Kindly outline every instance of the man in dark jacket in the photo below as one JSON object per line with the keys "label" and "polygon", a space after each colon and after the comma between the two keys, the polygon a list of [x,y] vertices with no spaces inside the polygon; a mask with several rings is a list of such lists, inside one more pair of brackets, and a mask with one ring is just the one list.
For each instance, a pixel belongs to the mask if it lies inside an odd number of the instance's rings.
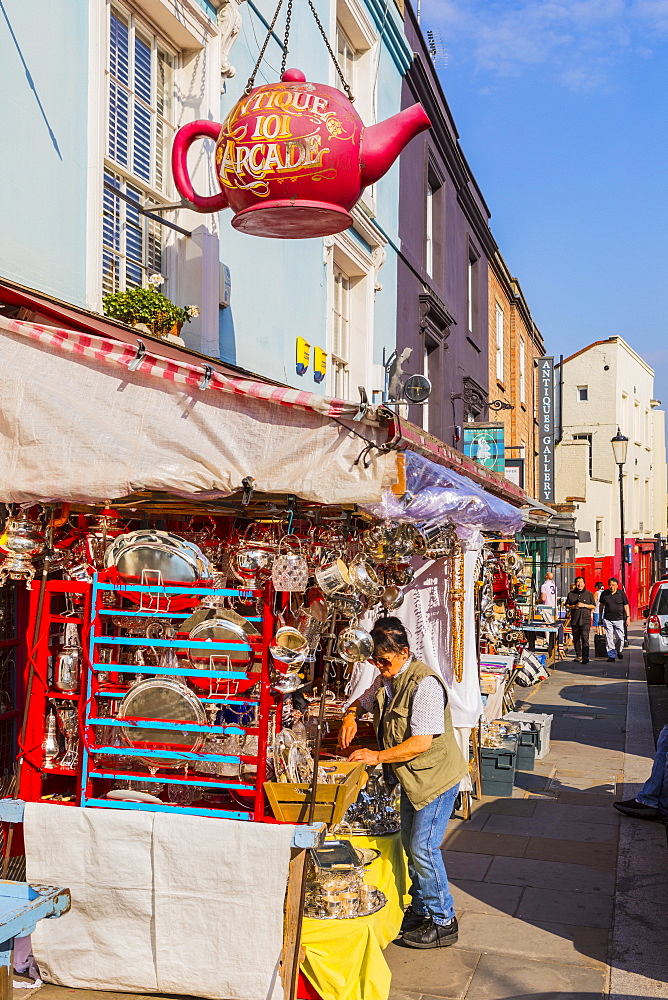
{"label": "man in dark jacket", "polygon": [[581,662],[585,664],[589,662],[589,637],[592,613],[595,607],[595,597],[585,586],[585,580],[581,575],[575,578],[574,586],[569,592],[566,599],[566,608],[570,615],[570,620],[575,651],[575,662]]}

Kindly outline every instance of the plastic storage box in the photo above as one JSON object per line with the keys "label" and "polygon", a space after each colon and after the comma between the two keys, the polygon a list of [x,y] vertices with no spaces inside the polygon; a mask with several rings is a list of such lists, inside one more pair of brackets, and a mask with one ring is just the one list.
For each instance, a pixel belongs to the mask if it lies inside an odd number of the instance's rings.
{"label": "plastic storage box", "polygon": [[541,714],[525,712],[512,712],[506,714],[504,718],[526,724],[527,729],[532,722],[537,725],[539,730],[535,758],[539,760],[544,758],[549,752],[550,748],[550,738],[553,715],[549,714]]}
{"label": "plastic storage box", "polygon": [[481,765],[482,793],[489,796],[508,797],[512,796],[516,771],[517,751],[517,744],[515,740],[506,740],[503,748],[480,747]]}
{"label": "plastic storage box", "polygon": [[522,728],[519,739],[516,765],[516,769],[522,771],[534,771],[536,753],[540,736],[540,731],[538,727],[535,723],[530,723],[531,728]]}

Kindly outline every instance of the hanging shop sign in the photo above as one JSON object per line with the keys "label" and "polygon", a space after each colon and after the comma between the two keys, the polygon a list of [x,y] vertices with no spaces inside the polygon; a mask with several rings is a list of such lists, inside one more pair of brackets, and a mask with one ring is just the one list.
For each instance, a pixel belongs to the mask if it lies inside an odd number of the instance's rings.
{"label": "hanging shop sign", "polygon": [[555,475],[555,432],[554,409],[554,357],[544,357],[538,360],[538,372],[539,384],[538,388],[539,442],[539,500],[544,503],[555,503],[554,491]]}
{"label": "hanging shop sign", "polygon": [[464,454],[489,469],[503,476],[505,469],[504,425],[500,423],[464,424],[463,433]]}
{"label": "hanging shop sign", "polygon": [[[330,235],[344,230],[352,224],[351,211],[365,187],[378,181],[389,169],[409,140],[432,124],[419,103],[381,123],[365,128],[347,95],[332,87],[307,82],[303,72],[290,68],[282,74],[281,82],[254,88],[235,105],[223,124],[199,120],[180,128],[175,138],[172,155],[173,174],[178,191],[199,212],[214,212],[229,208],[234,212],[233,227],[248,234],[280,238],[306,238]],[[188,172],[187,155],[190,147],[199,137],[216,140],[215,163],[221,194],[203,197],[195,192]]]}

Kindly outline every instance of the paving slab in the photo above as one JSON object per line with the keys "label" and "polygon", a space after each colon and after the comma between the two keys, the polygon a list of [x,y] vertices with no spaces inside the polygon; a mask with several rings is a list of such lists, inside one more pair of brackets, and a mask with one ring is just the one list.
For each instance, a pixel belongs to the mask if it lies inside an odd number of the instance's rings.
{"label": "paving slab", "polygon": [[494,858],[485,875],[485,882],[519,886],[529,886],[538,888],[613,894],[615,882],[613,872],[602,868],[560,862],[538,861],[525,858]]}
{"label": "paving slab", "polygon": [[529,837],[497,833],[487,833],[483,831],[474,831],[458,830],[451,834],[447,834],[442,847],[449,851],[456,851],[460,850],[469,853],[476,853],[519,857],[523,856],[529,844]]}
{"label": "paving slab", "polygon": [[560,801],[556,806],[549,802],[541,803],[536,803],[533,815],[538,819],[545,819],[549,820],[556,819],[588,824],[597,823],[615,827],[619,826],[619,814],[609,805],[602,806],[590,805],[576,805]]}
{"label": "paving slab", "polygon": [[477,951],[464,948],[452,947],[427,950],[413,949],[394,942],[389,945],[384,954],[392,973],[392,992],[389,1000],[395,998],[395,992],[428,994],[450,1000],[457,1000],[464,995],[480,957]]}
{"label": "paving slab", "polygon": [[527,845],[524,856],[535,860],[558,861],[595,867],[600,867],[610,870],[615,864],[617,852],[617,846],[612,843],[588,843],[568,841],[548,838],[532,838]]}
{"label": "paving slab", "polygon": [[551,820],[546,817],[532,817],[528,818],[500,815],[489,816],[485,828],[485,833],[524,835],[531,837],[548,837],[559,840],[598,843],[616,842],[617,824],[592,823],[563,820],[559,818],[561,808],[569,808],[556,804],[549,806],[555,811],[555,818]]}
{"label": "paving slab", "polygon": [[604,995],[605,985],[605,970],[559,964],[551,962],[527,960],[520,962],[511,957],[482,955],[466,995],[467,1000],[516,1000],[520,997],[542,998],[547,997],[562,1000],[574,1000],[584,995],[591,998]]}
{"label": "paving slab", "polygon": [[496,912],[508,914],[512,916],[516,915],[524,889],[521,885],[509,885],[490,882],[459,880],[452,880],[450,886],[455,901],[456,911],[459,915],[465,911],[492,913]]}
{"label": "paving slab", "polygon": [[530,921],[548,918],[552,921],[562,921],[574,925],[607,929],[612,925],[613,909],[613,896],[609,894],[571,891],[529,887],[524,890],[517,914],[522,919]]}
{"label": "paving slab", "polygon": [[531,922],[503,914],[464,912],[459,921],[459,943],[448,950],[463,948],[470,951],[533,959],[540,959],[596,968],[604,965],[607,953],[608,933],[602,929],[577,926],[558,922],[536,921]]}
{"label": "paving slab", "polygon": [[600,806],[612,811],[612,803],[614,800],[614,793],[610,791],[593,792],[575,789],[562,789],[556,792],[557,800],[561,803],[581,806],[585,805]]}
{"label": "paving slab", "polygon": [[443,850],[442,853],[449,879],[458,879],[480,881],[484,879],[494,856],[460,851]]}
{"label": "paving slab", "polygon": [[522,798],[521,799],[505,798],[495,798],[483,797],[475,807],[476,813],[481,812],[487,814],[496,814],[529,817],[534,814],[536,807],[535,801]]}

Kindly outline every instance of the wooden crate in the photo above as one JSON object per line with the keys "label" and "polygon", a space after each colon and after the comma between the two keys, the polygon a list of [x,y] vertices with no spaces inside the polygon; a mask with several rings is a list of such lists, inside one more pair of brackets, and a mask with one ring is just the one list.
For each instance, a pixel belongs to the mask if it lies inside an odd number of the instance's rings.
{"label": "wooden crate", "polygon": [[[341,821],[348,808],[356,799],[367,778],[364,763],[350,763],[345,761],[336,763],[336,771],[348,775],[341,784],[317,784],[316,789],[316,802],[314,821],[324,822],[331,827]],[[267,782],[263,785],[274,816],[279,821],[293,823],[304,823],[308,821],[310,785],[284,782]]]}

